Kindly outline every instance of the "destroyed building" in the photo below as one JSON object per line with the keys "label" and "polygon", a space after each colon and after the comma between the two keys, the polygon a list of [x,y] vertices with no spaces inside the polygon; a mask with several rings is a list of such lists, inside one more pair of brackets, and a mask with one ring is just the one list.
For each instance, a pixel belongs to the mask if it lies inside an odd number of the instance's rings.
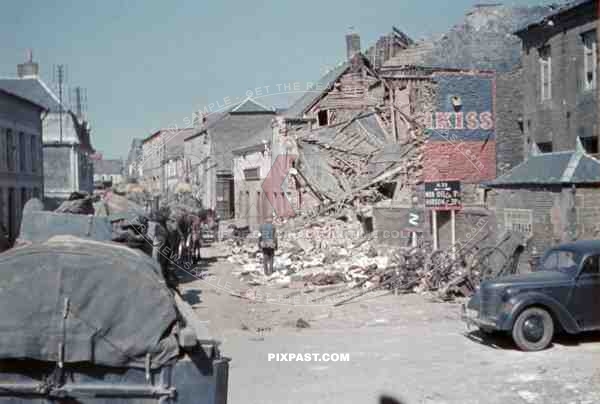
{"label": "destroyed building", "polygon": [[[396,45],[375,63],[374,48],[368,50],[370,57],[362,56],[358,34],[352,33],[346,37],[347,59],[320,79],[316,91],[308,91],[276,121],[273,136],[273,159],[278,155],[295,156],[286,163],[294,170],[282,186],[295,209],[300,212],[330,205],[349,203],[370,206],[375,228],[390,230],[390,218],[398,224],[397,233],[401,232],[405,216],[412,210],[424,210],[425,183],[459,182],[462,201],[453,222],[450,209],[421,218],[418,228],[404,233],[400,238],[408,237],[416,230],[437,248],[446,248],[458,243],[457,237],[471,233],[478,223],[487,222],[486,232],[494,232],[494,217],[486,207],[485,193],[479,184],[495,179],[498,171],[504,172],[522,161],[524,154],[522,126],[519,55],[520,39],[511,33],[518,27],[550,12],[548,7],[475,6],[467,15],[463,22],[438,39],[415,42],[396,29]],[[473,55],[463,56],[458,49],[468,49]],[[403,245],[407,239],[393,241]],[[380,178],[373,174],[378,170]]]}

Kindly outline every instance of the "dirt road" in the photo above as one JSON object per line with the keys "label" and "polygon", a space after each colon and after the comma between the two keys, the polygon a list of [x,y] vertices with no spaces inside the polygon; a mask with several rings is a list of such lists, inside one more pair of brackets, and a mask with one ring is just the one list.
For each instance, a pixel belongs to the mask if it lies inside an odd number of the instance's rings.
{"label": "dirt road", "polygon": [[[229,291],[247,292],[231,273],[235,268],[230,264],[217,260],[207,264],[206,270],[213,278],[204,282],[189,277],[181,288],[203,318],[208,320],[211,331],[223,341],[223,352],[232,358],[231,366],[229,402],[234,404],[299,403],[377,403],[381,394],[391,395],[407,403],[484,403],[488,404],[533,403],[599,403],[600,396],[600,333],[579,337],[561,337],[546,351],[535,353],[523,353],[516,350],[509,339],[501,336],[481,340],[479,333],[468,333],[459,318],[459,305],[434,302],[422,295],[384,296],[361,300],[336,309],[328,304],[321,305],[309,304],[313,297],[299,300],[299,304],[286,304],[274,297],[296,293],[288,288],[260,292],[273,294],[272,303],[262,303],[231,296]],[[348,354],[348,361],[324,361],[323,354]],[[309,328],[296,328],[299,317],[308,322]],[[293,360],[289,354],[298,354]]]}

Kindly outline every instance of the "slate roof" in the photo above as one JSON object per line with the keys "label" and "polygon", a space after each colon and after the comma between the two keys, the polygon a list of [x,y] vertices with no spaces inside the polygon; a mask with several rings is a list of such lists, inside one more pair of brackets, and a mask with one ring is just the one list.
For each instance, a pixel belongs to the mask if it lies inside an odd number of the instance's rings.
{"label": "slate roof", "polygon": [[600,161],[583,152],[578,146],[578,150],[572,151],[548,153],[535,155],[530,156],[526,161],[516,166],[509,172],[484,185],[491,187],[515,186],[520,185],[560,185],[583,184],[600,184]]}
{"label": "slate roof", "polygon": [[[44,82],[37,78],[0,78],[0,87],[6,91],[43,107],[50,112],[59,112],[60,108],[60,104],[58,99],[54,93],[50,90]],[[66,109],[63,104],[63,111],[66,112],[67,108]]]}
{"label": "slate roof", "polygon": [[274,109],[268,107],[263,105],[256,100],[249,98],[248,97],[230,111],[232,113],[257,113],[274,112]]}
{"label": "slate roof", "polygon": [[275,115],[274,111],[266,113],[238,114],[230,113],[214,123],[209,129],[209,133],[213,147],[213,154],[217,167],[217,171],[230,173],[232,170],[233,150],[245,145],[254,145],[260,143],[265,136],[267,141],[271,140],[271,122]]}
{"label": "slate roof", "polygon": [[463,21],[453,27],[440,37],[423,41],[400,52],[384,64],[384,67],[418,65],[440,68],[452,68],[485,70],[492,69],[501,72],[510,71],[520,64],[521,58],[521,42],[518,37],[512,35],[517,28],[542,18],[550,12],[552,8],[544,6],[524,7],[513,7],[494,4],[475,5],[466,15]]}
{"label": "slate roof", "polygon": [[22,97],[16,94],[10,93],[12,92],[7,91],[0,87],[0,93],[5,94],[11,97],[19,100],[28,104],[36,107],[43,111],[45,108],[39,104],[35,103],[28,99]]}
{"label": "slate roof", "polygon": [[300,98],[285,111],[285,116],[290,117],[301,118],[306,111],[308,109],[319,99],[324,92],[328,90],[343,73],[347,70],[350,65],[348,62],[344,62],[328,72],[322,77],[318,81],[315,86],[315,90],[305,92]]}
{"label": "slate roof", "polygon": [[515,31],[515,34],[518,35],[529,29],[544,23],[550,19],[558,16],[566,12],[574,9],[583,5],[587,3],[592,4],[597,0],[573,0],[561,6],[555,8],[551,8],[552,11],[549,12],[542,18],[534,22],[530,21],[523,24]]}
{"label": "slate roof", "polygon": [[107,160],[101,159],[103,160],[94,160],[93,163],[94,170],[94,174],[105,175],[117,175],[123,173],[123,162],[118,159],[105,159]]}

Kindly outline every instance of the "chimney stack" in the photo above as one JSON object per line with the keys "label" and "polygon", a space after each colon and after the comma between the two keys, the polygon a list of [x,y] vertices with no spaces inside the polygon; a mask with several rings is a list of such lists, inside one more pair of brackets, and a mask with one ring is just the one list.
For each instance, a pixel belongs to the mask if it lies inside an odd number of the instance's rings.
{"label": "chimney stack", "polygon": [[355,55],[361,51],[360,41],[360,37],[358,33],[354,32],[354,28],[350,26],[350,32],[346,36],[346,41],[347,55],[348,61]]}
{"label": "chimney stack", "polygon": [[35,62],[33,62],[33,57],[31,49],[27,49],[26,54],[26,59],[25,63],[19,64],[17,66],[17,76],[20,78],[37,78],[39,73],[39,65]]}

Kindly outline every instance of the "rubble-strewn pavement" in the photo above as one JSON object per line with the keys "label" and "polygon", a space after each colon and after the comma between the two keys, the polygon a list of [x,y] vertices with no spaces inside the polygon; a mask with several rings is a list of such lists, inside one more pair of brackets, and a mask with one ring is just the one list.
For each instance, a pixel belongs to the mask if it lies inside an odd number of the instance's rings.
{"label": "rubble-strewn pavement", "polygon": [[[205,260],[205,282],[184,274],[180,288],[202,318],[207,319],[213,335],[223,340],[223,351],[231,358],[229,402],[249,404],[284,403],[376,403],[381,394],[388,394],[408,403],[504,403],[600,403],[600,370],[597,365],[600,358],[600,334],[558,337],[550,349],[535,353],[524,353],[516,350],[509,338],[501,336],[479,340],[479,333],[468,334],[465,326],[460,320],[460,300],[452,303],[433,302],[427,295],[415,294],[395,296],[386,292],[376,293],[343,306],[304,304],[296,305],[255,302],[244,297],[233,297],[230,292],[250,287],[234,273],[240,266],[226,261],[222,244],[204,250]],[[270,353],[349,353],[349,362],[279,362],[268,359]],[[267,286],[249,286],[260,293],[276,295],[295,293],[293,289]],[[299,318],[308,323],[309,328],[297,328]]]}

